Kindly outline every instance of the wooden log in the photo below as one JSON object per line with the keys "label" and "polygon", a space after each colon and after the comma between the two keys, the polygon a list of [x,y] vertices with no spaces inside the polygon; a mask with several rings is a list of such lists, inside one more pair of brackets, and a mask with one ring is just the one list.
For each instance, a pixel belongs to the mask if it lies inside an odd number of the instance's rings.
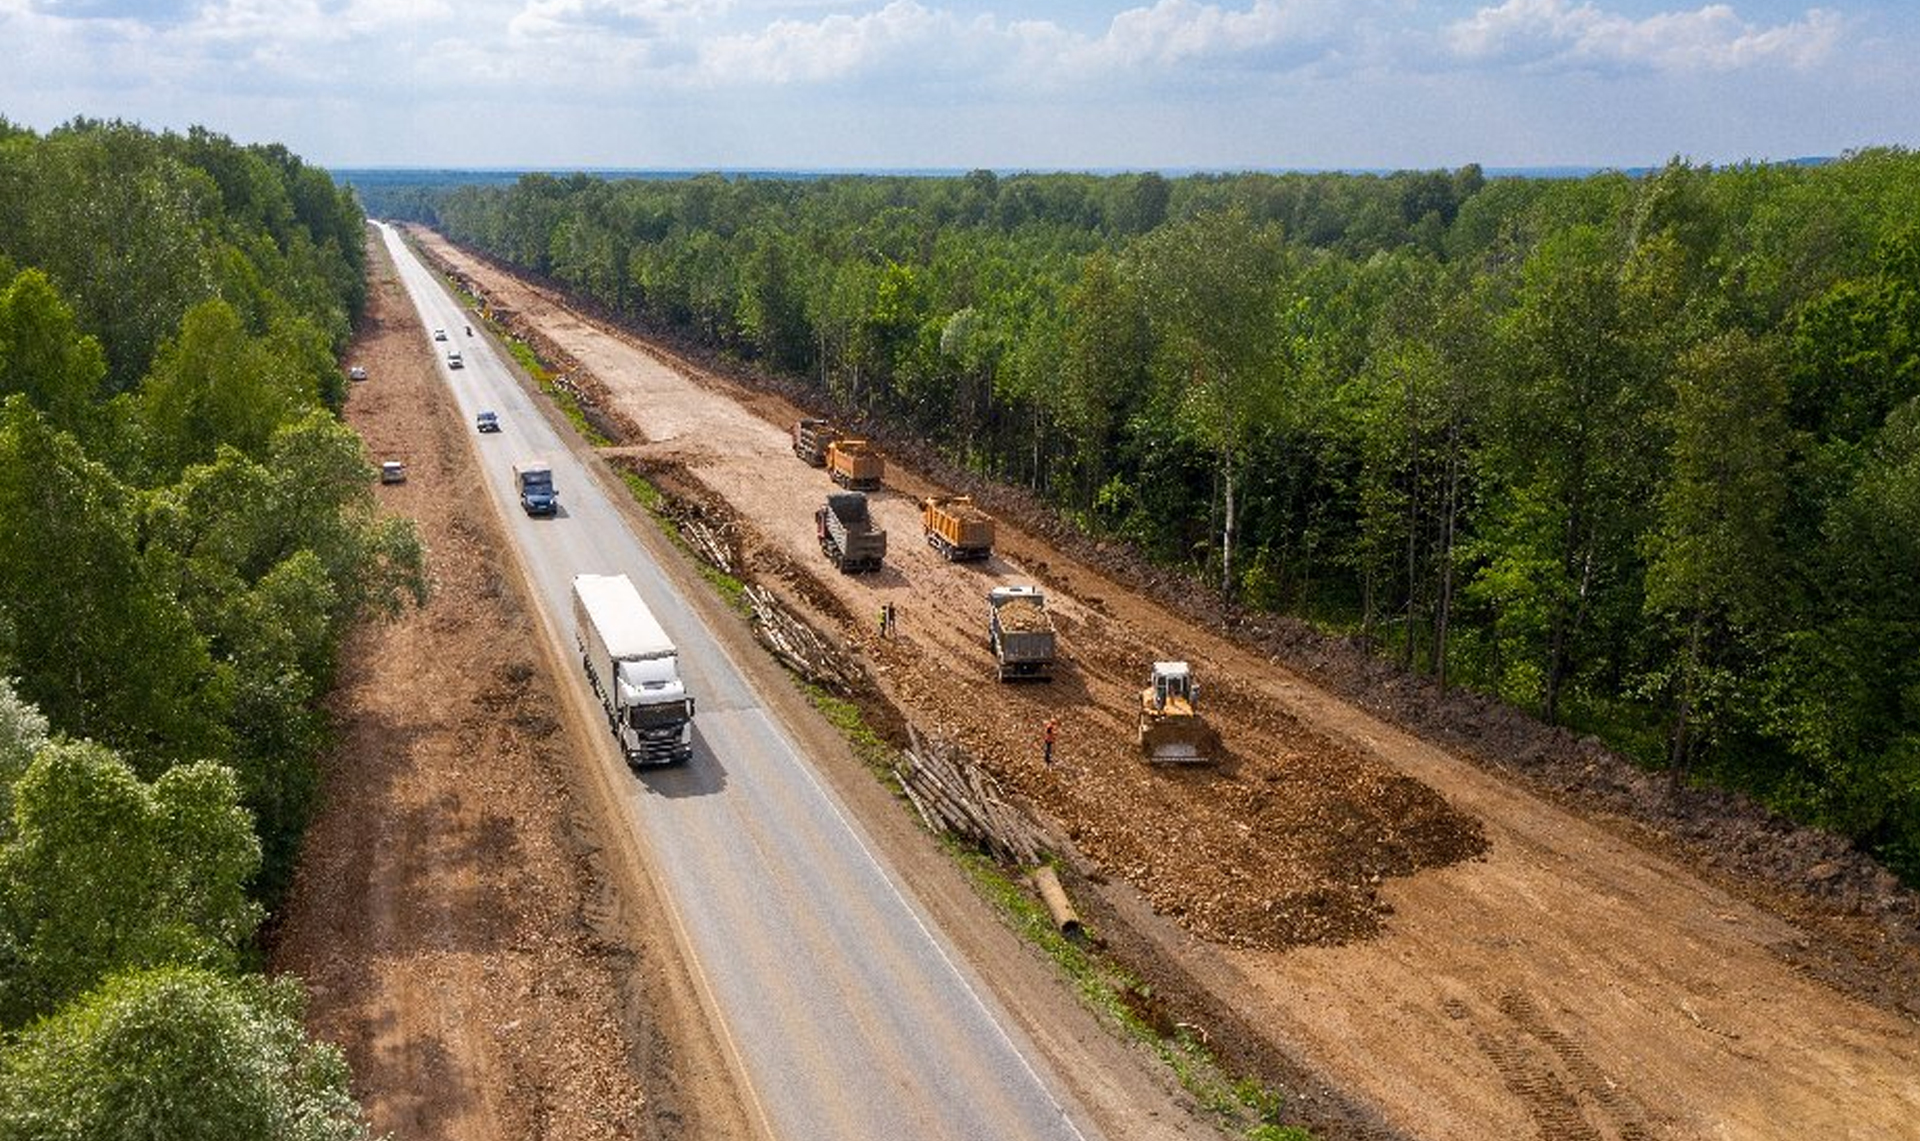
{"label": "wooden log", "polygon": [[1034,869],[1030,878],[1056,926],[1063,936],[1077,943],[1084,935],[1084,929],[1052,867],[1044,864]]}
{"label": "wooden log", "polygon": [[931,830],[937,832],[943,830],[921,798],[915,793],[910,783],[897,767],[895,773],[907,798],[925,825]]}

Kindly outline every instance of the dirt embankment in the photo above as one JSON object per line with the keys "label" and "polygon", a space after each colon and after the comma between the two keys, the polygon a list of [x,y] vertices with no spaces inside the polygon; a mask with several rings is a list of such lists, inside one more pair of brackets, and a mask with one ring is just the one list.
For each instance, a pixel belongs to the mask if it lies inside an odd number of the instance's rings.
{"label": "dirt embankment", "polygon": [[299,975],[310,986],[309,1029],[344,1048],[376,1133],[450,1139],[739,1137],[746,1134],[719,1067],[683,1036],[699,1019],[658,983],[671,947],[638,938],[650,901],[602,856],[601,823],[569,757],[590,747],[563,714],[536,627],[492,509],[468,492],[477,479],[463,424],[436,373],[428,341],[378,239],[373,240],[372,305],[352,357],[371,377],[351,392],[346,417],[367,441],[371,459],[407,461],[408,482],[377,488],[385,509],[414,518],[427,545],[434,592],[427,607],[353,634],[331,708],[338,741],[324,761],[322,804],[270,950],[273,970]]}
{"label": "dirt embankment", "polygon": [[[749,391],[571,309],[562,298],[443,245],[438,251],[600,379],[604,399],[645,433],[630,458],[688,492],[723,504],[754,567],[864,652],[891,703],[962,744],[1039,811],[1083,857],[1095,918],[1146,972],[1203,1015],[1229,1053],[1283,1076],[1299,1099],[1354,1099],[1379,1111],[1329,1117],[1329,1136],[1692,1138],[1909,1135],[1920,1110],[1920,1035],[1906,1014],[1898,894],[1868,882],[1864,915],[1827,907],[1832,927],[1800,920],[1820,899],[1801,891],[1794,907],[1718,872],[1701,874],[1690,851],[1583,802],[1584,790],[1554,799],[1513,775],[1519,740],[1490,726],[1467,759],[1451,734],[1408,732],[1342,692],[1371,685],[1360,668],[1333,690],[1289,668],[1203,592],[1146,568],[1137,574],[1017,510],[1004,510],[996,557],[978,566],[949,565],[920,544],[915,495],[969,489],[994,506],[993,489],[937,483],[892,461],[873,515],[891,534],[887,570],[854,578],[832,574],[816,550],[810,515],[831,485],[787,453],[781,429],[802,411],[769,391]],[[1135,709],[1150,661],[1188,659],[1203,682],[1202,706],[1227,742],[1227,764],[1202,770],[1146,766],[1133,746]],[[984,638],[986,588],[1025,580],[1048,586],[1065,666],[1051,685],[997,686]],[[1039,731],[1050,718],[1061,724],[1054,766],[1043,764]],[[874,617],[888,601],[898,610],[898,637],[881,638]],[[1886,951],[1870,956],[1841,937],[1850,922]],[[1314,669],[1339,681],[1337,646]],[[1582,768],[1595,789],[1615,778]],[[1814,880],[1854,877],[1845,865]]]}

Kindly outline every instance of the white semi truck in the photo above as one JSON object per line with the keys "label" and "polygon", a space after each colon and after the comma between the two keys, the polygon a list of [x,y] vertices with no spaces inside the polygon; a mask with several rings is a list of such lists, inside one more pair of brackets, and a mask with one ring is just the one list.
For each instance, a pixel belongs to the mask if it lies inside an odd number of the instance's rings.
{"label": "white semi truck", "polygon": [[575,575],[572,590],[576,637],[590,683],[601,702],[612,731],[631,766],[680,763],[690,759],[694,699],[688,695],[678,671],[677,651],[626,575]]}

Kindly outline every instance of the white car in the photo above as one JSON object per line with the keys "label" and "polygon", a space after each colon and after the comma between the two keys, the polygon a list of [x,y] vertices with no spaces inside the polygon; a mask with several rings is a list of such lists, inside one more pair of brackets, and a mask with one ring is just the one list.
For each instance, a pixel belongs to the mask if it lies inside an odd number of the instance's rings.
{"label": "white car", "polygon": [[349,379],[356,382],[368,380],[368,374],[365,367],[358,365],[354,365],[349,368],[348,373]]}
{"label": "white car", "polygon": [[447,354],[447,364],[450,369],[460,369],[464,367],[461,353],[457,350],[449,350]]}
{"label": "white car", "polygon": [[432,335],[435,342],[447,341],[447,335],[444,329],[440,328],[435,328]]}
{"label": "white car", "polygon": [[380,467],[380,482],[384,484],[397,484],[406,482],[406,468],[403,462],[395,460],[383,461]]}

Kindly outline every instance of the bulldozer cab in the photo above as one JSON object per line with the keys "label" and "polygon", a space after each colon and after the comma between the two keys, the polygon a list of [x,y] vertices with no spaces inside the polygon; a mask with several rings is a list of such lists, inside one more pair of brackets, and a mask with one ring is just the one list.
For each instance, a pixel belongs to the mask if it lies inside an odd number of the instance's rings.
{"label": "bulldozer cab", "polygon": [[1155,662],[1153,669],[1152,687],[1154,696],[1153,702],[1157,710],[1165,710],[1170,699],[1177,699],[1191,708],[1195,703],[1197,686],[1192,677],[1190,668],[1186,662]]}

